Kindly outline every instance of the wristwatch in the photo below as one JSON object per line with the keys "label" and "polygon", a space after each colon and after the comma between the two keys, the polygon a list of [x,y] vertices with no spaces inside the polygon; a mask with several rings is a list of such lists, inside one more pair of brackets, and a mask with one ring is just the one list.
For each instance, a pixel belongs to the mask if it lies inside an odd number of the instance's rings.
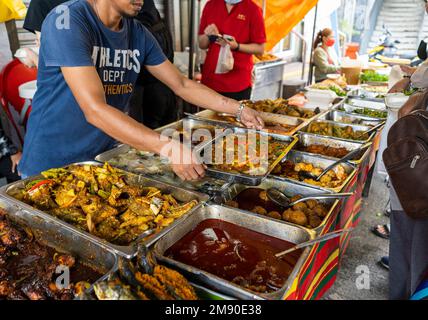
{"label": "wristwatch", "polygon": [[241,119],[242,113],[245,107],[244,103],[241,102],[238,110],[236,116],[237,121],[240,122],[241,122]]}

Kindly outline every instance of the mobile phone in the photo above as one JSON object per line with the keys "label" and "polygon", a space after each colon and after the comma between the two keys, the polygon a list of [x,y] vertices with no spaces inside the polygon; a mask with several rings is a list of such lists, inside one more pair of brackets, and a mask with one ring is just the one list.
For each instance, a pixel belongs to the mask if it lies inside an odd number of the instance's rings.
{"label": "mobile phone", "polygon": [[217,41],[217,40],[223,36],[219,35],[209,35],[208,37],[210,42],[213,43]]}

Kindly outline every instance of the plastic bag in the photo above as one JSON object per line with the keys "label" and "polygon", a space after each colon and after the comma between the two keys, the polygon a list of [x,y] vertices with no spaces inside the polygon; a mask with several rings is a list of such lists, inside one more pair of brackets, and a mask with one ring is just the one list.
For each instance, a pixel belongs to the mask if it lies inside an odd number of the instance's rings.
{"label": "plastic bag", "polygon": [[22,0],[0,0],[0,23],[15,19],[23,19],[27,13],[27,9]]}
{"label": "plastic bag", "polygon": [[229,44],[226,45],[221,47],[217,64],[215,72],[215,74],[223,74],[227,73],[233,69],[234,65],[234,58]]}

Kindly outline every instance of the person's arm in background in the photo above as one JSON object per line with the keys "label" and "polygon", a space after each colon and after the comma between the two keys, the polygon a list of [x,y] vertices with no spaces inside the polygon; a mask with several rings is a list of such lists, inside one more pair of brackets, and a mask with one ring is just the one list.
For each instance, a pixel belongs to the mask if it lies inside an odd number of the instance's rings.
{"label": "person's arm in background", "polygon": [[199,29],[199,33],[198,40],[200,49],[205,50],[209,48],[210,43],[209,36],[212,35],[219,35],[219,31],[215,24],[208,24],[208,15],[210,11],[209,7],[211,3],[207,3],[203,10],[200,22]]}
{"label": "person's arm in background", "polygon": [[314,51],[313,62],[315,66],[319,69],[321,73],[326,74],[338,72],[337,71],[341,68],[333,65],[330,65],[328,61],[328,57],[326,53],[321,49],[319,49]]}
{"label": "person's arm in background", "polygon": [[14,172],[16,171],[16,168],[22,156],[22,154],[5,133],[3,129],[1,127],[0,130],[0,158],[4,157],[9,156],[11,160],[12,166],[11,170]]}
{"label": "person's arm in background", "polygon": [[[198,106],[220,112],[232,114],[237,114],[240,105],[238,101],[224,97],[207,87],[183,76],[176,67],[172,65],[168,60],[163,63],[155,66],[146,66],[147,69],[158,79],[173,90],[175,94],[181,97],[186,101]],[[247,107],[242,110],[241,122],[248,127],[261,129],[265,125],[257,112]]]}

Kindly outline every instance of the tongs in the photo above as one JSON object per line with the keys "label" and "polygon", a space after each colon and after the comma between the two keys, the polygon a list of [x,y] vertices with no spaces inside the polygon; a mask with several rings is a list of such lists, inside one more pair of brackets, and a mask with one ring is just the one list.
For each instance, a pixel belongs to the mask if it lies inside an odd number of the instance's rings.
{"label": "tongs", "polygon": [[357,139],[358,138],[364,135],[364,134],[368,134],[370,133],[378,130],[385,126],[386,121],[383,120],[382,122],[365,131],[361,132],[357,135]]}
{"label": "tongs", "polygon": [[333,163],[324,169],[320,175],[315,175],[310,172],[306,171],[299,171],[299,176],[317,181],[318,181],[327,173],[338,165],[342,163],[347,162],[351,160],[363,150],[367,149],[368,148],[372,145],[372,142],[367,142],[369,143],[364,144],[358,148],[348,153],[347,155]]}
{"label": "tongs", "polygon": [[302,198],[296,201],[292,202],[284,193],[279,190],[275,188],[271,188],[267,190],[267,195],[269,199],[278,205],[286,209],[292,207],[297,204],[303,202],[310,200],[333,199],[347,198],[353,195],[355,193],[339,193],[317,194],[309,195]]}
{"label": "tongs", "polygon": [[[232,128],[235,128],[236,126],[236,125],[226,121],[220,120],[215,120],[199,116],[195,115],[190,113],[184,112],[184,116],[185,115],[191,119],[199,121],[202,121],[207,122],[212,124],[216,124],[221,123],[221,126]],[[234,116],[228,114],[228,116]]]}
{"label": "tongs", "polygon": [[301,243],[291,248],[276,254],[275,255],[276,258],[280,258],[292,252],[315,244],[333,239],[340,236],[345,233],[351,232],[354,228],[349,228],[347,229],[341,229],[318,237],[312,240]]}

